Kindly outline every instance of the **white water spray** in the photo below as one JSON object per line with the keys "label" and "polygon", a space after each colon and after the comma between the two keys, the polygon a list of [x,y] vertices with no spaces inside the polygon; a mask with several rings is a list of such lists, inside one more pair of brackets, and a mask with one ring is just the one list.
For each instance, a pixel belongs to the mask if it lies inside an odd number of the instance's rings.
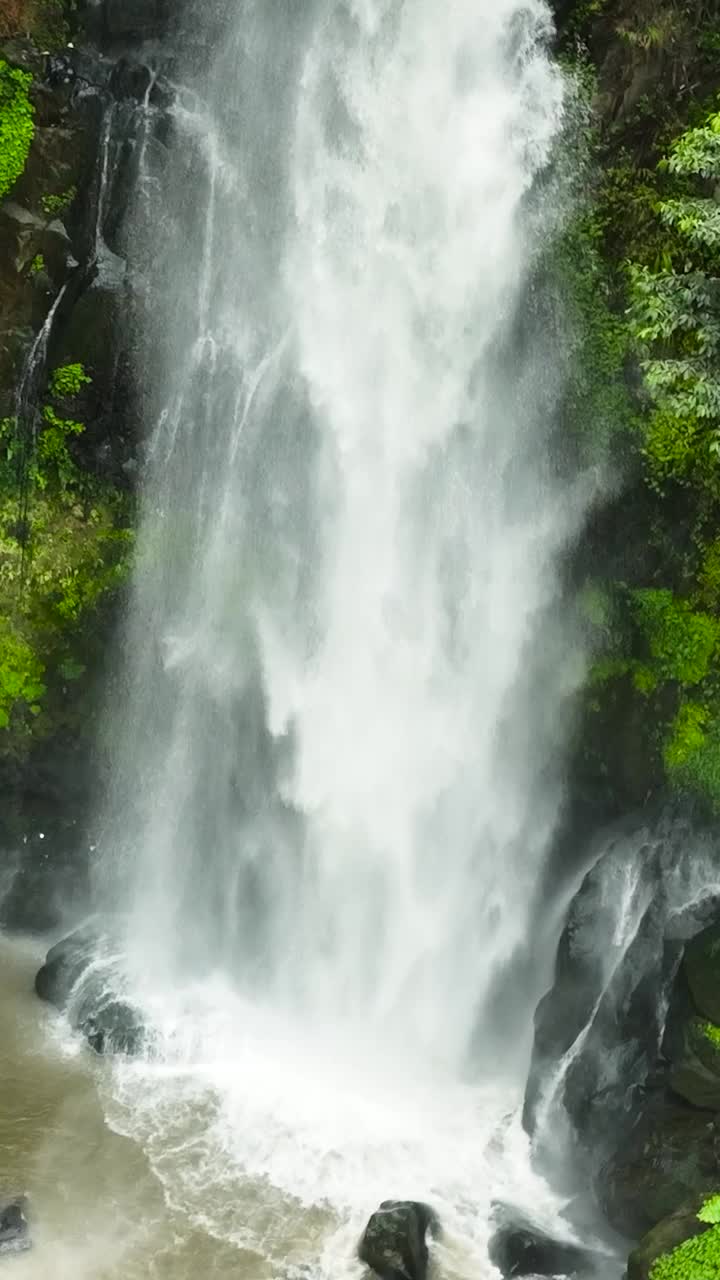
{"label": "white water spray", "polygon": [[[383,1193],[426,1195],[473,1241],[473,1275],[486,1237],[491,1181],[506,1182],[514,1162],[487,1153],[519,1150],[502,1119],[523,1079],[531,1007],[548,972],[539,971],[517,1008],[516,1041],[499,1045],[487,1003],[527,933],[561,798],[559,709],[578,672],[554,619],[557,556],[580,521],[582,500],[551,473],[548,445],[557,380],[551,336],[537,331],[526,286],[535,255],[555,216],[536,189],[561,125],[564,90],[548,56],[549,16],[543,0],[320,0],[309,6],[242,1],[228,18],[211,67],[180,93],[162,218],[145,256],[153,265],[155,312],[146,335],[157,424],[150,443],[127,649],[126,692],[110,718],[115,762],[100,881],[108,900],[127,905],[129,959],[169,1060],[167,1093],[147,1093],[141,1070],[120,1071],[120,1097],[150,1150],[160,1150],[170,1116],[213,1113],[201,1137],[203,1181],[157,1157],[176,1202],[217,1193],[228,1170],[354,1222]],[[477,1091],[460,1082],[470,1062],[486,1083]]]}

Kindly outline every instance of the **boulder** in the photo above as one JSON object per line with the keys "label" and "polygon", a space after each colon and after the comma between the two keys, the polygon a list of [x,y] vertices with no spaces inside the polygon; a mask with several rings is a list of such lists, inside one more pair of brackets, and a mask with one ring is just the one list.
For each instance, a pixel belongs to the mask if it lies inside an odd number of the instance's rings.
{"label": "boulder", "polygon": [[27,1197],[21,1196],[11,1201],[0,1202],[0,1255],[24,1251],[31,1247],[28,1222],[26,1214],[27,1206]]}
{"label": "boulder", "polygon": [[97,1054],[133,1054],[141,1052],[145,1041],[145,1030],[139,1010],[116,993],[116,973],[112,958],[108,953],[107,936],[100,927],[101,921],[92,921],[52,947],[35,980],[35,988],[38,995],[66,1013],[72,1027],[83,1035]]}
{"label": "boulder", "polygon": [[46,959],[35,978],[35,991],[40,998],[52,1004],[61,1011],[67,1008],[75,987],[90,963],[98,944],[99,936],[97,927],[91,923],[81,927],[52,947],[47,954]]}
{"label": "boulder", "polygon": [[685,1024],[682,1048],[673,1065],[670,1077],[670,1085],[674,1092],[681,1096],[698,1108],[716,1111],[720,1110],[720,1042],[714,1026],[698,1016],[690,1016]]}
{"label": "boulder", "polygon": [[713,1188],[720,1177],[720,1118],[711,1112],[703,1112],[661,1095],[652,1099],[640,1114],[633,1128],[601,1170],[596,1180],[596,1193],[611,1225],[622,1234],[635,1239],[644,1235],[663,1219],[677,1212],[679,1206]]}
{"label": "boulder", "polygon": [[683,961],[683,969],[693,1001],[700,1014],[713,1023],[720,1024],[720,923],[716,922],[699,934],[686,946]]}
{"label": "boulder", "polygon": [[145,1030],[138,1010],[126,1001],[115,999],[109,999],[103,1004],[79,1016],[75,1023],[77,1029],[82,1032],[93,1050],[100,1055],[121,1054],[132,1056],[141,1052],[145,1038]]}
{"label": "boulder", "polygon": [[490,1260],[507,1280],[513,1277],[545,1276],[578,1278],[595,1275],[597,1255],[577,1244],[556,1239],[538,1227],[520,1211],[502,1206],[495,1206],[494,1216],[503,1219],[491,1239],[488,1250]]}
{"label": "boulder", "polygon": [[[692,863],[698,838],[681,823],[665,822],[652,831],[624,832],[608,841],[606,851],[588,874],[571,904],[558,951],[554,985],[537,1009],[534,1047],[524,1107],[524,1124],[540,1146],[553,1147],[557,1118],[570,1118],[570,1138],[586,1153],[596,1171],[612,1154],[648,1095],[665,1089],[670,1068],[665,1047],[683,1040],[683,1017],[673,1015],[668,1033],[664,1016],[685,953],[693,952],[692,938],[709,936],[708,924],[718,918],[718,899],[711,890],[700,896],[692,886]],[[697,1084],[698,1099],[708,1082],[702,1070],[703,1082]],[[713,867],[717,852],[709,850],[708,865]],[[548,1133],[537,1132],[540,1116]],[[541,1106],[546,1095],[552,1103]]]}
{"label": "boulder", "polygon": [[697,1216],[709,1193],[704,1193],[685,1202],[674,1213],[663,1219],[646,1234],[631,1254],[628,1261],[627,1280],[649,1280],[653,1266],[661,1256],[671,1252],[682,1243],[693,1238],[709,1229],[711,1224],[700,1221]]}
{"label": "boulder", "polygon": [[430,1207],[419,1202],[390,1200],[381,1203],[379,1209],[370,1218],[358,1248],[358,1257],[382,1280],[426,1280],[428,1261],[427,1232],[438,1234],[439,1226],[437,1217]]}

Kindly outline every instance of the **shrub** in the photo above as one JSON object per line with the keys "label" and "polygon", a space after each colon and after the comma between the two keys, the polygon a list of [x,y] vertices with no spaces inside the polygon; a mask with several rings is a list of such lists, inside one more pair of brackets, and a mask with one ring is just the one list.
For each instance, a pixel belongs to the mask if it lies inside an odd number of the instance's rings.
{"label": "shrub", "polygon": [[0,199],[7,195],[23,172],[34,133],[34,111],[27,95],[32,77],[23,71],[9,67],[5,60],[0,60]]}

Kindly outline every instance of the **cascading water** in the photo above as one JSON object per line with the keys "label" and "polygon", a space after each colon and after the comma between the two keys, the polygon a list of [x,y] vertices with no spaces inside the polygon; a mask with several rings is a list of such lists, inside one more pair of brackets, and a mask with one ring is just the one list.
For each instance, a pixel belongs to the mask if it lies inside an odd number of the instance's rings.
{"label": "cascading water", "polygon": [[555,217],[535,180],[549,162],[563,114],[563,85],[548,56],[549,15],[543,0],[322,0],[306,5],[246,1],[193,16],[216,50],[200,74],[183,67],[162,180],[163,210],[137,206],[136,229],[154,311],[144,335],[148,366],[139,372],[157,421],[149,443],[123,693],[110,718],[114,767],[98,880],[101,899],[126,908],[130,976],[154,1023],[163,1062],[117,1068],[110,1118],[142,1139],[174,1205],[260,1258],[256,1274],[292,1274],[292,1262],[312,1260],[321,1275],[346,1274],[358,1222],[387,1193],[430,1198],[462,1246],[447,1273],[492,1274],[485,1253],[490,1199],[529,1184],[536,1205],[553,1200],[532,1178],[513,1112],[526,1065],[531,1007],[548,972],[542,964],[500,1037],[489,1014],[501,977],[526,939],[561,798],[558,708],[575,678],[572,649],[551,619],[559,596],[555,560],[580,520],[583,496],[553,475],[547,447],[559,374],[550,335],[537,331],[526,287],[534,256]]}

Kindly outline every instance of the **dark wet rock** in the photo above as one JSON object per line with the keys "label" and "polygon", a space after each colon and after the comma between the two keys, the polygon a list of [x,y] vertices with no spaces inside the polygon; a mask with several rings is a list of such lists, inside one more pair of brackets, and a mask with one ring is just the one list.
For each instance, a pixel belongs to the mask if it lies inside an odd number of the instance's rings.
{"label": "dark wet rock", "polygon": [[45,63],[44,55],[30,38],[16,36],[0,42],[0,57],[12,66],[20,69],[39,79],[43,75]]}
{"label": "dark wet rock", "polygon": [[[669,1067],[662,1050],[666,1006],[676,983],[684,946],[719,915],[717,896],[687,894],[691,904],[684,907],[682,893],[672,902],[665,887],[681,880],[676,870],[687,856],[688,832],[682,824],[669,824],[654,833],[639,831],[633,839],[618,838],[586,877],[571,905],[558,952],[554,985],[537,1009],[535,1041],[523,1116],[528,1130],[534,1133],[540,1098],[552,1078],[559,1080],[557,1102],[569,1118],[578,1143],[590,1154],[595,1167],[609,1156],[642,1104],[644,1096],[666,1085]],[[574,1050],[563,1065],[563,1057],[572,1045]]]}
{"label": "dark wet rock", "polygon": [[70,55],[53,53],[48,55],[45,68],[45,80],[49,87],[54,89],[68,87],[74,84],[77,78],[77,74],[73,59]]}
{"label": "dark wet rock", "polygon": [[687,1240],[703,1233],[710,1228],[711,1224],[701,1222],[696,1216],[710,1193],[706,1192],[689,1199],[674,1212],[662,1220],[646,1234],[631,1254],[628,1261],[627,1280],[649,1280],[653,1265],[661,1256],[670,1252]]}
{"label": "dark wet rock", "polygon": [[690,1016],[685,1024],[681,1050],[673,1064],[670,1076],[670,1085],[673,1091],[697,1107],[709,1110],[720,1111],[720,1043],[710,1033],[713,1029],[707,1021],[697,1016]]}
{"label": "dark wet rock", "polygon": [[97,925],[92,922],[78,929],[52,947],[47,954],[45,962],[35,977],[35,990],[38,996],[62,1011],[68,1007],[74,988],[88,967],[98,946],[99,936]]}
{"label": "dark wet rock", "polygon": [[100,1055],[113,1054],[123,1054],[131,1056],[141,1052],[145,1038],[145,1030],[138,1011],[126,1001],[111,999],[97,1009],[89,1012],[77,1024],[77,1029],[82,1031],[93,1050]]}
{"label": "dark wet rock", "polygon": [[489,1259],[507,1280],[511,1277],[550,1276],[578,1278],[595,1275],[597,1255],[579,1245],[557,1239],[540,1229],[518,1210],[503,1206],[494,1206],[494,1217],[502,1220],[489,1243]]}
{"label": "dark wet rock", "polygon": [[720,1117],[659,1096],[647,1106],[628,1135],[600,1172],[596,1185],[597,1195],[609,1221],[616,1230],[632,1238],[644,1235],[663,1219],[673,1214],[688,1200],[716,1188],[720,1172]]}
{"label": "dark wet rock", "polygon": [[139,1010],[117,993],[116,971],[112,954],[112,922],[94,919],[52,947],[36,977],[35,988],[38,995],[66,1014],[72,1027],[83,1035],[97,1054],[136,1054],[142,1050],[145,1039],[145,1030]]}
{"label": "dark wet rock", "polygon": [[21,1196],[11,1201],[0,1202],[0,1255],[21,1252],[31,1247],[28,1222],[26,1214],[28,1205],[27,1197]]}
{"label": "dark wet rock", "polygon": [[427,1233],[438,1234],[439,1226],[437,1216],[430,1207],[418,1201],[384,1201],[369,1220],[358,1249],[358,1255],[361,1261],[383,1280],[426,1280],[428,1261]]}
{"label": "dark wet rock", "polygon": [[115,64],[110,80],[110,90],[117,99],[134,99],[140,102],[144,100],[152,84],[153,76],[151,71],[145,64],[126,58],[121,58]]}
{"label": "dark wet rock", "polygon": [[161,34],[166,23],[167,7],[163,0],[104,0],[104,19],[106,34],[112,39],[133,38],[146,38]]}
{"label": "dark wet rock", "polygon": [[712,1022],[720,1025],[720,922],[716,921],[697,936],[686,946],[683,962],[683,968],[692,999],[699,1013]]}

